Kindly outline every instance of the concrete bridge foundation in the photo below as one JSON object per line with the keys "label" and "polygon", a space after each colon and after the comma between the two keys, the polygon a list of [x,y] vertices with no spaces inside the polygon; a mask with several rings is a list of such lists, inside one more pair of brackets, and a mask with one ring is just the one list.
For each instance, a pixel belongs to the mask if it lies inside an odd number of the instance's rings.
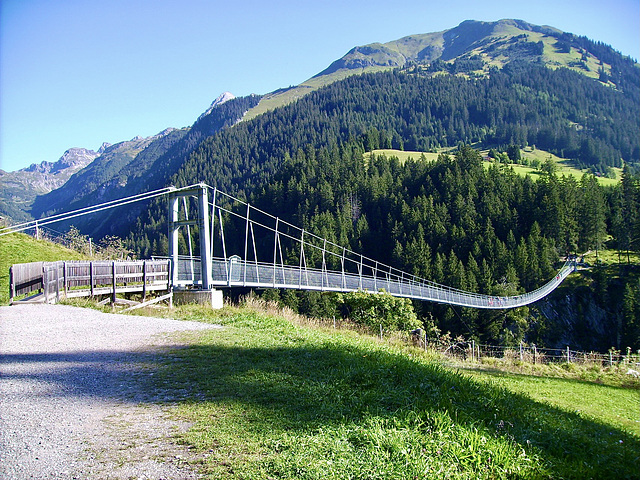
{"label": "concrete bridge foundation", "polygon": [[188,290],[174,289],[173,294],[173,300],[177,305],[193,303],[209,306],[214,309],[219,309],[223,308],[223,294],[221,290],[209,289],[211,290]]}

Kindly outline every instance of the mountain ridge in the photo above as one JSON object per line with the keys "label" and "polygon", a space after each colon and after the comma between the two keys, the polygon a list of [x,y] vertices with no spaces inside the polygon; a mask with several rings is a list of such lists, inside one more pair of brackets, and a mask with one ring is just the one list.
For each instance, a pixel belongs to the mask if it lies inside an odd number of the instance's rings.
{"label": "mountain ridge", "polygon": [[99,156],[98,152],[83,148],[70,148],[55,162],[44,161],[38,164],[34,163],[28,167],[12,172],[5,172],[0,169],[0,215],[7,216],[17,221],[30,220],[28,213],[37,195],[43,195],[61,187],[75,174],[87,166]]}
{"label": "mountain ridge", "polygon": [[[375,43],[354,47],[342,57],[320,72],[298,86],[283,92],[265,95],[263,101],[246,115],[244,119],[251,119],[269,109],[288,104],[321,87],[347,76],[388,69],[419,65],[425,68],[434,61],[452,62],[461,58],[479,57],[482,62],[481,68],[475,70],[477,75],[486,75],[491,67],[502,67],[517,56],[518,60],[541,62],[553,68],[566,67],[591,77],[601,79],[612,85],[612,65],[595,55],[579,44],[578,40],[583,38],[547,25],[539,26],[517,19],[503,19],[493,22],[467,20],[455,27],[439,32],[409,35],[386,43]],[[620,54],[605,44],[600,50],[607,50]],[[558,52],[559,47],[569,51]],[[588,41],[595,46],[599,44]]]}
{"label": "mountain ridge", "polygon": [[[191,127],[158,134],[154,140],[126,158],[103,162],[109,171],[88,165],[85,172],[79,172],[77,180],[39,198],[30,213],[37,216],[74,205],[81,206],[91,198],[110,199],[114,197],[138,193],[142,189],[158,188],[165,185],[207,137],[240,121],[247,122],[259,115],[291,103],[326,85],[353,75],[392,69],[397,69],[406,73],[433,77],[447,73],[468,78],[484,78],[492,68],[502,68],[514,60],[551,65],[554,69],[574,63],[571,69],[594,78],[616,89],[625,79],[615,71],[614,64],[626,62],[616,57],[612,48],[586,41],[579,42],[576,37],[549,26],[536,26],[520,20],[502,20],[495,22],[482,22],[468,20],[453,28],[439,32],[406,36],[394,41],[355,47],[324,70],[298,86],[278,90],[267,95],[236,98],[227,91],[219,96]],[[105,155],[113,146],[106,144],[101,147],[101,156]],[[598,50],[596,55],[589,50]]]}

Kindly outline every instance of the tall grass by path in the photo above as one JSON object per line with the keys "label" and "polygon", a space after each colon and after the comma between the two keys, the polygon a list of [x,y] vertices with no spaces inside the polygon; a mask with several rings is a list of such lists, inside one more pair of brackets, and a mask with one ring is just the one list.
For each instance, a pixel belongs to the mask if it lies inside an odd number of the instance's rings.
{"label": "tall grass by path", "polygon": [[[222,323],[226,328],[201,334],[192,346],[172,352],[152,376],[161,388],[183,392],[178,412],[195,426],[181,439],[207,455],[203,468],[211,478],[333,479],[528,478],[639,478],[640,437],[623,426],[580,412],[581,405],[569,408],[503,387],[491,379],[476,380],[464,373],[443,367],[436,359],[417,350],[391,345],[353,332],[307,327],[286,319],[242,309],[212,313],[192,308],[184,317]],[[606,390],[586,384],[581,404],[598,397],[606,408]],[[527,390],[524,378],[522,392]]]}

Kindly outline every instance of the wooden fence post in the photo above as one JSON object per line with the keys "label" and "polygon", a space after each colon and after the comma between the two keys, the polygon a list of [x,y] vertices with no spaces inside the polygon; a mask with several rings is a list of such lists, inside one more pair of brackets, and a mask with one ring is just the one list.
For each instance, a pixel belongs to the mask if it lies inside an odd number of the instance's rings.
{"label": "wooden fence post", "polygon": [[90,287],[90,294],[93,298],[94,294],[94,281],[93,262],[89,262],[89,267]]}
{"label": "wooden fence post", "polygon": [[116,301],[116,265],[115,261],[112,261],[112,285],[113,289],[112,294],[112,304],[115,305]]}
{"label": "wooden fence post", "polygon": [[10,282],[10,304],[13,303],[13,299],[16,295],[15,281],[14,276],[13,266],[11,266],[9,270]]}
{"label": "wooden fence post", "polygon": [[63,269],[64,295],[66,299],[68,292],[68,284],[67,286],[68,280],[67,282],[68,277],[67,266],[67,261],[63,262]]}
{"label": "wooden fence post", "polygon": [[55,274],[56,290],[55,288],[56,294],[56,303],[59,303],[60,299],[60,292],[59,283],[60,277],[59,272],[59,264],[60,263],[56,262],[54,263],[55,267]]}
{"label": "wooden fence post", "polygon": [[49,302],[49,284],[48,277],[46,269],[45,264],[43,264],[42,269],[42,275],[44,291],[45,303],[48,304]]}
{"label": "wooden fence post", "polygon": [[142,296],[143,304],[146,300],[147,286],[147,276],[146,261],[147,260],[143,261],[143,298]]}

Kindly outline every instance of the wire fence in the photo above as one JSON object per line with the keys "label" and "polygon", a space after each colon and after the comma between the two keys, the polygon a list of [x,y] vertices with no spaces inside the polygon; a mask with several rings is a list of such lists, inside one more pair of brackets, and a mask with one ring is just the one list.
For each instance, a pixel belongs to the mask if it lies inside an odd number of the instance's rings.
{"label": "wire fence", "polygon": [[434,348],[449,356],[465,360],[480,361],[484,358],[502,359],[514,363],[518,362],[531,364],[572,363],[584,365],[598,365],[602,367],[620,365],[635,369],[640,368],[640,350],[633,352],[629,346],[624,350],[611,349],[605,353],[573,350],[569,347],[563,348],[541,348],[533,344],[522,344],[515,346],[488,345],[467,341],[452,342],[449,346],[430,344],[427,339],[426,347]]}

